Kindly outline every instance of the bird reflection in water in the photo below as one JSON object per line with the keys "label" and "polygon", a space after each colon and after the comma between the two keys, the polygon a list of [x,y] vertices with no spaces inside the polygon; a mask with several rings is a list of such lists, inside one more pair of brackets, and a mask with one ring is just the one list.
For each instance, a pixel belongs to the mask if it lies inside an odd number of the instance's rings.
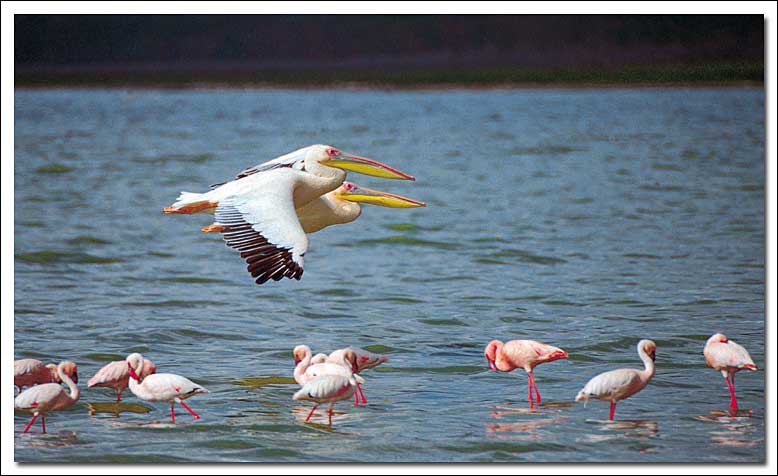
{"label": "bird reflection in water", "polygon": [[759,430],[753,422],[752,418],[753,410],[724,411],[720,410],[713,410],[708,414],[695,417],[698,421],[708,422],[720,425],[708,432],[714,444],[738,447],[750,447],[758,445],[762,443]]}
{"label": "bird reflection in water", "polygon": [[[565,417],[551,417],[528,420],[497,422],[486,422],[485,431],[490,438],[501,440],[540,440],[546,438],[538,432],[539,429],[569,420]],[[495,411],[490,412],[490,418],[497,420],[510,420],[517,416],[536,414],[540,415],[559,412],[554,407],[572,406],[565,402],[556,403],[548,402],[541,406],[525,407],[513,407],[509,405],[494,406]]]}
{"label": "bird reflection in water", "polygon": [[111,414],[116,417],[119,417],[121,413],[148,413],[152,410],[144,405],[135,403],[113,402],[91,402],[93,403],[87,403],[88,414],[93,416],[97,414]]}

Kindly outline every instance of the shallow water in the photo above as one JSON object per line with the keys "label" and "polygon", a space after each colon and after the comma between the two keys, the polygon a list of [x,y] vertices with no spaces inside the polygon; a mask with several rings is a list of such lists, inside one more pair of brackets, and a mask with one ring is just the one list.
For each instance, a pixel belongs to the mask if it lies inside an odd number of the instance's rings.
{"label": "shallow water", "polygon": [[[742,410],[735,418],[727,415],[728,393],[721,375],[705,366],[702,351],[707,336],[721,331],[747,348],[759,367],[764,366],[764,93],[759,89],[550,90],[405,92],[327,91],[157,91],[25,90],[15,92],[15,355],[52,361],[67,358],[78,362],[83,395],[76,407],[47,418],[48,435],[21,434],[27,415],[16,415],[16,460],[87,462],[231,461],[742,461],[764,461],[764,371],[737,374],[737,393]],[[401,210],[366,206],[360,220],[312,235],[303,280],[254,285],[241,260],[216,237],[199,233],[209,216],[165,216],[161,212],[182,190],[201,191],[251,165],[311,143],[325,143],[388,163],[419,177],[415,183],[350,176],[357,183],[427,201],[427,209]],[[364,373],[368,407],[339,403],[331,429],[322,415],[304,425],[309,404],[293,401],[292,348],[301,342],[321,352],[352,344],[390,355],[391,363]],[[167,405],[143,403],[128,392],[118,408],[109,389],[85,390],[87,380],[102,364],[141,351],[163,371],[186,375],[212,391],[187,402],[204,417],[196,422],[181,408],[172,426]],[[615,422],[607,422],[608,403],[576,404],[572,398],[592,375],[618,366],[641,366],[634,347],[640,338],[653,338],[658,345],[656,378],[643,392],[619,404]],[[491,338],[534,338],[566,349],[571,359],[539,366],[535,374],[545,405],[531,412],[527,407],[525,374],[488,372],[482,349]]]}

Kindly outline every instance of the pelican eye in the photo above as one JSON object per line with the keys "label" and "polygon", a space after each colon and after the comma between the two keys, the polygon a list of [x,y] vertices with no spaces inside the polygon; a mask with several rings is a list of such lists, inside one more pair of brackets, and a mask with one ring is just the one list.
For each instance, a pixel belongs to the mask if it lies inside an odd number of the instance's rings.
{"label": "pelican eye", "polygon": [[340,154],[340,153],[341,152],[334,148],[328,148],[326,152],[330,157],[334,157]]}

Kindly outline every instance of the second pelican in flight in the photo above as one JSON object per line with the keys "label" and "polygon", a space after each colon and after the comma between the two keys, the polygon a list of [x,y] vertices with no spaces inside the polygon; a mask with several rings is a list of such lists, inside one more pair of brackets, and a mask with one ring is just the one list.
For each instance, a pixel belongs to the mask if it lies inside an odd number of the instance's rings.
{"label": "second pelican in flight", "polygon": [[[303,259],[308,247],[306,232],[317,231],[331,224],[353,221],[360,213],[342,214],[330,207],[330,220],[339,219],[328,224],[321,218],[333,196],[321,197],[343,185],[347,170],[388,179],[416,180],[415,178],[389,166],[369,159],[344,153],[330,146],[314,145],[293,152],[243,171],[234,180],[215,186],[211,191],[204,193],[182,192],[176,203],[164,209],[165,213],[189,214],[205,212],[215,214],[215,223],[202,230],[208,232],[221,232],[227,245],[235,249],[248,264],[247,268],[258,285],[272,279],[277,281],[285,277],[299,280],[303,273]],[[425,206],[421,203],[402,197],[367,190],[364,194],[352,193],[352,199],[341,193],[346,202],[360,201],[398,207]],[[319,199],[315,204],[300,216],[298,210]]]}

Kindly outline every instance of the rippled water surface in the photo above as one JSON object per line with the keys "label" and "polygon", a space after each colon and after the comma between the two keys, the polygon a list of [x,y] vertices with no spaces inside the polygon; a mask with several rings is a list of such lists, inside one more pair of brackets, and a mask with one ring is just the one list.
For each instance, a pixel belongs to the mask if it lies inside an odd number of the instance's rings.
{"label": "rippled water surface", "polygon": [[[729,395],[721,375],[705,366],[702,351],[707,336],[720,331],[746,347],[760,368],[764,363],[764,92],[757,89],[616,89],[406,92],[330,91],[16,91],[15,99],[15,355],[52,361],[67,358],[78,362],[83,394],[75,408],[48,417],[48,435],[20,434],[27,416],[16,415],[16,460],[88,462],[225,461],[758,461],[764,460],[764,371],[737,374],[737,393],[743,410],[736,416],[726,415]],[[211,217],[162,215],[181,190],[201,191],[247,167],[312,143],[325,143],[393,165],[418,177],[415,183],[351,175],[353,182],[427,201],[428,208],[404,210],[366,206],[360,220],[312,234],[303,280],[254,285],[242,261],[215,236],[199,233]],[[321,352],[352,344],[390,355],[391,363],[364,373],[368,406],[338,403],[332,429],[321,416],[304,425],[309,404],[292,401],[292,348],[301,342]],[[105,363],[138,351],[157,363],[159,370],[186,375],[212,391],[188,401],[203,417],[195,423],[182,408],[173,427],[167,405],[142,402],[128,392],[121,407],[113,406],[111,389],[85,389],[88,378]],[[591,376],[610,368],[641,365],[634,347],[640,338],[653,338],[658,345],[657,376],[643,392],[618,405],[617,422],[607,422],[608,403],[576,404],[572,398]],[[535,374],[545,405],[528,411],[524,371],[507,374],[487,371],[482,348],[491,339],[534,338],[566,349],[571,359],[539,366]]]}

